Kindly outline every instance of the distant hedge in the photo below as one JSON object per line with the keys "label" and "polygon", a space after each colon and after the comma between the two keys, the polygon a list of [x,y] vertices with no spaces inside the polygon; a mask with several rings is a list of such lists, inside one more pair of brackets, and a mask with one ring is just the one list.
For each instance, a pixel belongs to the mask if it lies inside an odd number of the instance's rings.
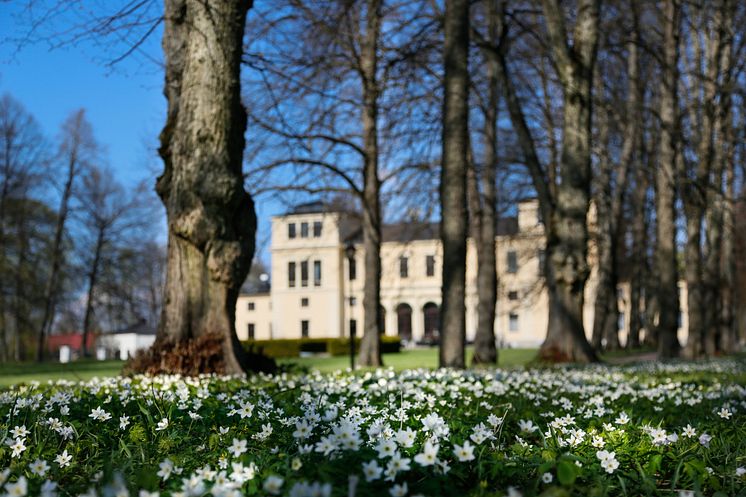
{"label": "distant hedge", "polygon": [[[349,338],[299,338],[297,339],[245,340],[241,342],[245,349],[257,352],[261,351],[266,355],[273,358],[298,357],[301,352],[318,353],[327,353],[333,356],[345,355],[349,353]],[[381,339],[382,353],[399,353],[401,348],[401,341],[399,337],[384,336]],[[359,351],[360,338],[355,338],[355,351]]]}

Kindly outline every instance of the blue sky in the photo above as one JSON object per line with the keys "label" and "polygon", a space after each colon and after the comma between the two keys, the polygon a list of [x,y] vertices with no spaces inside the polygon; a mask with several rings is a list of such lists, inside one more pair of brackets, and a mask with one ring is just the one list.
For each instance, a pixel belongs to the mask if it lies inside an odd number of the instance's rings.
{"label": "blue sky", "polygon": [[[131,57],[113,68],[106,66],[96,48],[86,44],[76,47],[49,48],[47,43],[35,43],[21,47],[7,40],[0,42],[0,92],[8,93],[21,102],[37,120],[48,137],[54,138],[64,119],[77,108],[85,108],[98,140],[105,148],[109,163],[123,183],[133,183],[153,176],[152,168],[161,166],[156,162],[153,148],[157,142],[157,135],[165,116],[166,101],[162,94],[162,72],[156,64]],[[12,10],[4,5],[0,12],[0,33],[19,33]]]}
{"label": "blue sky", "polygon": [[[103,146],[108,163],[120,181],[127,185],[133,185],[142,181],[154,185],[155,179],[162,169],[162,164],[156,152],[159,133],[165,120],[166,101],[163,95],[163,72],[158,62],[135,54],[111,67],[106,63],[121,52],[121,47],[115,47],[109,51],[92,41],[84,41],[74,46],[51,48],[48,41],[40,41],[21,46],[9,40],[23,35],[25,26],[18,23],[18,4],[0,1],[0,94],[8,93],[21,103],[36,119],[47,137],[54,139],[63,121],[74,109],[85,108],[99,144]],[[259,256],[266,260],[266,243],[270,217],[284,209],[282,205],[263,197],[256,203],[260,222],[258,238],[264,253]],[[148,54],[155,58],[160,58],[161,29],[158,29],[151,37],[146,47]]]}

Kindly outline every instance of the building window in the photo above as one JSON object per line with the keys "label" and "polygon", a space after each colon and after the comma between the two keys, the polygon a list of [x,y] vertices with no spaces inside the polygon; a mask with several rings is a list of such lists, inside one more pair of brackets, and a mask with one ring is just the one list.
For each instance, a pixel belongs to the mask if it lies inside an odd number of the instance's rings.
{"label": "building window", "polygon": [[301,336],[306,339],[309,335],[309,321],[307,320],[302,320],[301,323]]}
{"label": "building window", "polygon": [[517,273],[518,269],[517,253],[514,251],[507,251],[507,272],[512,274]]}
{"label": "building window", "polygon": [[248,333],[248,339],[252,339],[252,341],[255,337],[255,324],[253,323],[248,323],[247,329]]}
{"label": "building window", "polygon": [[319,221],[317,221],[313,223],[313,236],[317,238],[321,237],[322,229],[322,223]]}
{"label": "building window", "polygon": [[544,277],[545,275],[546,254],[544,249],[540,249],[537,251],[538,267],[538,273],[540,277]]}
{"label": "building window", "polygon": [[435,256],[431,255],[427,255],[429,256],[426,256],[426,274],[429,278],[430,277],[434,276],[435,272]]}
{"label": "building window", "polygon": [[292,239],[296,238],[296,227],[295,223],[289,223],[288,226],[288,238]]}
{"label": "building window", "polygon": [[519,331],[519,327],[518,314],[514,313],[510,313],[509,316],[509,331],[511,332],[515,332]]}
{"label": "building window", "polygon": [[307,238],[309,235],[309,226],[307,222],[302,222],[301,225],[300,232],[301,238]]}
{"label": "building window", "polygon": [[288,265],[288,284],[290,288],[291,288],[295,287],[296,277],[296,263],[294,262],[289,262]]}
{"label": "building window", "polygon": [[302,261],[300,267],[301,265],[301,286],[303,287],[307,287],[308,285],[309,271],[308,265],[308,261]]}
{"label": "building window", "polygon": [[516,291],[509,291],[508,294],[508,299],[512,301],[514,301],[518,300],[518,292]]}
{"label": "building window", "polygon": [[309,305],[309,299],[304,297],[305,298],[301,298],[301,307],[308,307]]}
{"label": "building window", "polygon": [[322,273],[321,268],[321,261],[314,261],[314,286],[321,286]]}
{"label": "building window", "polygon": [[408,258],[403,256],[399,258],[399,266],[400,277],[403,278],[407,278],[408,276]]}
{"label": "building window", "polygon": [[247,307],[248,311],[252,311],[255,310],[255,303],[253,302],[248,302]]}
{"label": "building window", "polygon": [[355,306],[357,304],[357,300],[356,297],[349,297],[349,306]]}
{"label": "building window", "polygon": [[356,336],[357,328],[357,323],[355,319],[350,319],[349,322],[349,332],[351,337],[352,337]]}
{"label": "building window", "polygon": [[682,328],[683,322],[683,313],[681,312],[679,312],[677,316],[677,327],[678,329]]}
{"label": "building window", "polygon": [[349,280],[351,281],[356,279],[356,259],[354,258],[350,258],[352,259],[348,259],[349,269],[348,268],[349,274]]}

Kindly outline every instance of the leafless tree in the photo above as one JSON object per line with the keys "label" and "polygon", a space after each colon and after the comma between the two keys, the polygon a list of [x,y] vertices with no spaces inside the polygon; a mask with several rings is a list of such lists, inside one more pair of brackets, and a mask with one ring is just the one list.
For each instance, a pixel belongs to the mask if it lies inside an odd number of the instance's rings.
{"label": "leafless tree", "polygon": [[[427,159],[411,160],[406,155],[414,142],[413,131],[419,129],[412,121],[421,89],[410,73],[429,52],[421,47],[433,43],[421,33],[433,23],[418,20],[414,4],[376,0],[345,2],[304,2],[289,0],[257,14],[250,26],[260,35],[250,43],[245,59],[251,70],[248,80],[251,129],[268,138],[266,142],[257,141],[255,145],[262,149],[251,155],[254,166],[248,176],[250,187],[256,192],[255,178],[273,178],[280,182],[264,186],[275,192],[295,192],[329,196],[347,192],[359,202],[365,259],[363,292],[364,332],[359,355],[361,365],[381,365],[379,337],[381,331],[380,300],[382,209],[385,186],[403,184],[404,173],[431,167]],[[284,50],[286,40],[294,37],[303,40],[298,50]]]}
{"label": "leafless tree", "polygon": [[26,202],[30,193],[42,183],[47,162],[43,138],[36,122],[20,103],[7,94],[0,97],[0,271],[4,276],[0,285],[0,327],[2,331],[3,343],[0,360],[20,359],[21,349],[21,339],[20,332],[26,311],[26,289],[24,283],[23,273],[28,261],[27,255],[31,227],[28,223],[32,206]]}
{"label": "leafless tree", "polygon": [[[614,11],[615,15],[606,21],[624,31],[623,52],[619,58],[627,60],[621,64],[611,49],[602,63],[596,78],[599,86],[596,98],[600,110],[596,113],[599,138],[597,145],[598,155],[597,172],[594,177],[594,196],[596,211],[595,247],[597,252],[598,282],[594,307],[594,318],[591,344],[599,351],[604,341],[606,349],[615,349],[620,347],[618,330],[619,314],[617,287],[619,282],[619,259],[622,252],[624,206],[630,179],[640,173],[639,151],[643,122],[644,83],[640,79],[640,66],[639,47],[641,43],[639,9],[637,2],[632,2],[629,21],[623,17],[623,13]],[[610,137],[617,129],[622,149],[616,152]],[[626,88],[623,93],[617,90],[620,73],[626,75]],[[620,99],[626,100],[622,112],[615,111]],[[609,45],[611,35],[607,34],[604,38]],[[609,26],[607,33],[614,33],[614,29]]]}
{"label": "leafless tree", "polygon": [[65,243],[66,226],[70,211],[74,184],[83,169],[94,159],[98,149],[91,127],[85,116],[85,111],[81,109],[71,114],[62,126],[61,137],[57,160],[62,164],[65,172],[61,190],[54,237],[50,251],[50,270],[44,294],[43,313],[40,326],[37,347],[37,361],[43,360],[45,353],[45,340],[50,331],[55,319],[55,313],[62,285],[61,278],[65,256]]}
{"label": "leafless tree", "polygon": [[82,176],[78,196],[81,207],[79,219],[82,229],[79,235],[84,241],[80,247],[82,263],[86,276],[86,304],[82,328],[83,334],[82,355],[87,356],[92,352],[87,349],[89,336],[94,330],[97,291],[101,285],[101,276],[108,261],[123,262],[116,257],[121,250],[121,240],[126,239],[131,240],[138,227],[149,224],[143,223],[144,215],[146,204],[143,187],[129,192],[115,180],[112,171],[95,165],[89,165]]}

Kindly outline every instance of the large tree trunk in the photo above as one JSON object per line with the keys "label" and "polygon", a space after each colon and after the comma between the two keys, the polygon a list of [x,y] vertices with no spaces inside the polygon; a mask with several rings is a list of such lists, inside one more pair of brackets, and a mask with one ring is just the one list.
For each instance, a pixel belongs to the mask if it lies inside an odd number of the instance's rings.
{"label": "large tree trunk", "polygon": [[465,368],[465,290],[467,221],[466,196],[466,185],[468,138],[468,104],[469,86],[468,63],[469,37],[469,0],[447,0],[444,22],[445,37],[444,48],[444,86],[442,167],[440,185],[441,219],[441,237],[443,249],[441,328],[439,363],[441,367]]}
{"label": "large tree trunk", "polygon": [[586,338],[583,323],[584,289],[590,270],[587,262],[588,240],[587,216],[589,204],[591,176],[591,120],[593,71],[597,47],[598,32],[599,0],[578,1],[578,13],[571,47],[567,39],[563,9],[556,0],[542,0],[554,63],[559,75],[563,91],[563,133],[559,183],[557,187],[556,207],[552,213],[552,220],[547,226],[547,255],[548,261],[547,282],[550,293],[550,304],[547,336],[539,351],[539,359],[556,361],[591,362],[598,359]]}
{"label": "large tree trunk", "polygon": [[[497,204],[496,181],[496,171],[498,163],[497,150],[497,126],[499,98],[498,63],[496,52],[485,50],[488,91],[488,96],[484,113],[484,164],[481,176],[482,194],[480,195],[477,181],[470,187],[474,214],[469,218],[475,221],[472,230],[477,251],[477,286],[478,300],[477,309],[478,319],[474,345],[473,364],[496,364],[498,357],[494,330],[497,296],[496,238],[496,214]],[[489,39],[494,43],[498,42],[500,21],[503,17],[498,11],[497,0],[489,0],[487,7]]]}
{"label": "large tree trunk", "polygon": [[364,143],[363,196],[363,239],[365,254],[365,274],[363,303],[364,315],[363,334],[359,355],[359,363],[364,366],[381,366],[380,336],[381,330],[380,297],[381,261],[380,257],[381,239],[380,181],[378,173],[378,104],[379,90],[377,80],[378,52],[378,42],[381,26],[381,0],[368,0],[366,16],[366,28],[360,63],[362,71],[364,102],[362,116]]}
{"label": "large tree trunk", "polygon": [[[160,154],[166,167],[157,182],[156,189],[166,208],[168,220],[168,259],[163,311],[153,352],[167,348],[167,344],[200,343],[207,340],[218,344],[203,367],[222,373],[239,373],[251,367],[235,333],[235,304],[240,287],[248,273],[254,252],[256,218],[252,198],[243,188],[242,156],[245,143],[246,115],[240,96],[240,68],[245,20],[252,1],[238,0],[223,0],[207,2],[196,0],[166,0],[163,45],[166,61],[166,81],[165,92],[168,102],[168,118],[161,135]],[[160,368],[165,371],[171,368],[165,359],[160,361]],[[149,371],[159,369],[156,363]]]}
{"label": "large tree trunk", "polygon": [[663,14],[664,36],[662,80],[660,92],[660,115],[662,131],[659,152],[659,164],[656,174],[656,213],[657,217],[656,256],[658,283],[657,299],[658,309],[657,341],[659,357],[666,358],[678,356],[680,347],[677,336],[677,324],[679,308],[678,297],[678,276],[676,250],[675,179],[679,131],[677,106],[678,64],[680,16],[679,0],[666,0]]}
{"label": "large tree trunk", "polygon": [[727,257],[725,239],[728,227],[724,224],[728,198],[728,172],[735,158],[731,151],[733,146],[731,129],[732,125],[731,100],[733,64],[732,49],[735,13],[734,8],[736,2],[725,0],[715,7],[714,20],[716,35],[712,37],[709,53],[710,75],[713,79],[714,108],[712,168],[710,186],[706,193],[707,204],[705,209],[706,231],[706,256],[703,276],[704,298],[704,320],[706,328],[705,343],[705,351],[708,357],[725,351],[725,344],[728,339],[723,332],[721,318],[728,313],[722,306],[726,304],[723,298],[728,292],[728,281],[722,279],[722,266]]}
{"label": "large tree trunk", "polygon": [[71,135],[68,137],[71,141],[69,145],[67,174],[62,192],[55,230],[55,234],[51,251],[51,267],[44,294],[43,316],[39,330],[36,359],[40,362],[45,358],[45,341],[51,329],[54,319],[59,287],[59,275],[62,267],[63,257],[63,239],[73,185],[79,166],[78,161],[79,147],[84,146],[81,142],[83,133],[80,128],[84,125],[84,113],[81,109],[69,122]]}

